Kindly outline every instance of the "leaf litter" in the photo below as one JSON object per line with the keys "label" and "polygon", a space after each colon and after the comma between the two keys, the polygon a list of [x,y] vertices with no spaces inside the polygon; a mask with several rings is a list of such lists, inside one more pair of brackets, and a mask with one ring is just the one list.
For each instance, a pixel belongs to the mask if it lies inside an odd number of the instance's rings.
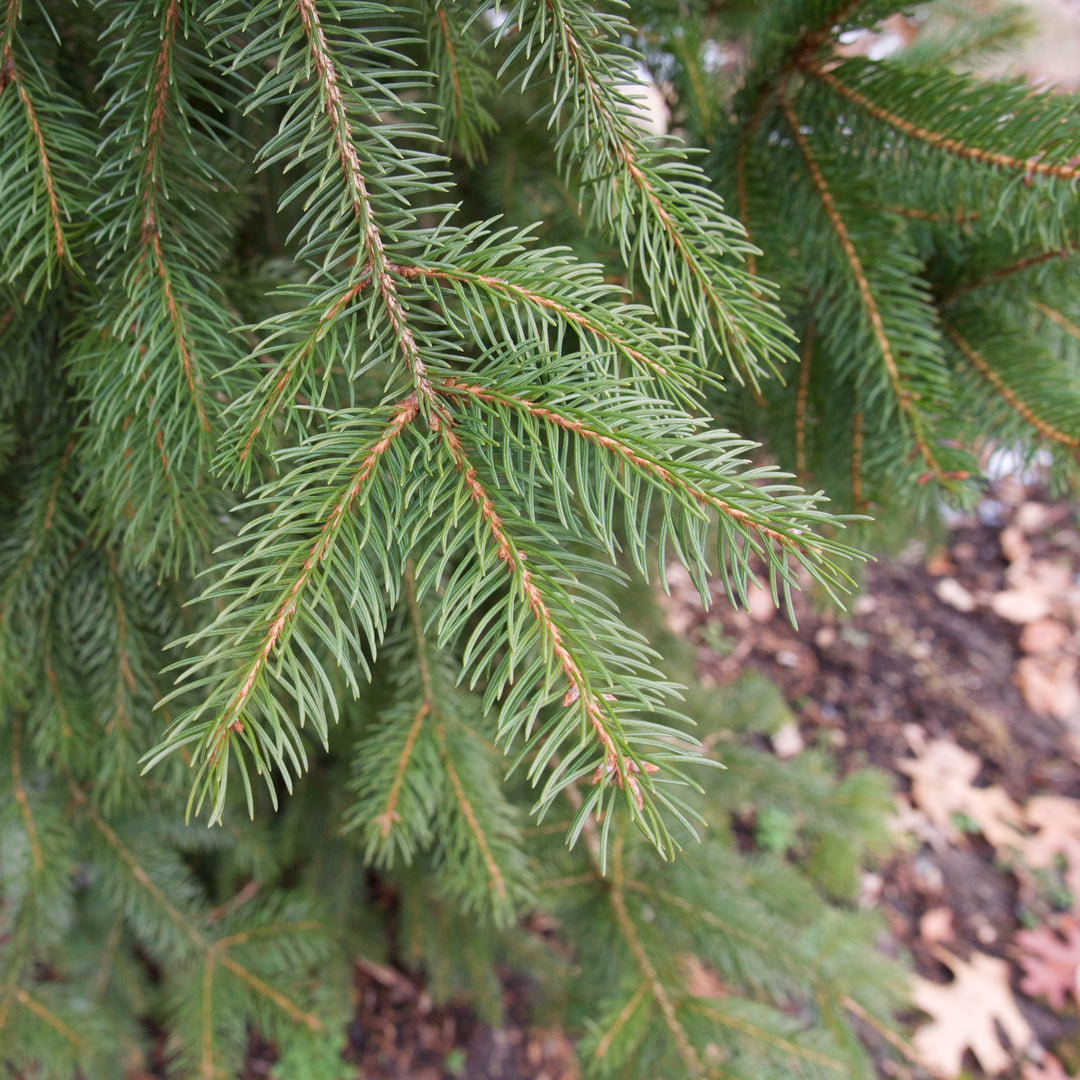
{"label": "leaf litter", "polygon": [[[707,684],[728,685],[749,667],[763,673],[784,691],[795,712],[801,744],[832,751],[842,773],[868,763],[896,775],[897,811],[892,827],[907,838],[907,850],[874,872],[875,885],[859,901],[880,905],[897,945],[908,950],[917,965],[910,1045],[923,1070],[883,1065],[882,1074],[955,1080],[1001,1076],[1016,1080],[1069,1080],[1080,1075],[1080,1028],[1076,995],[1080,914],[1080,537],[1076,505],[1049,501],[1038,486],[1006,478],[996,483],[986,512],[959,518],[938,544],[917,544],[868,568],[864,591],[845,616],[796,597],[797,635],[781,619],[767,620],[717,604],[706,616],[689,596],[666,599],[670,627],[696,644],[699,673]],[[786,732],[778,748],[783,753],[797,732]]]}

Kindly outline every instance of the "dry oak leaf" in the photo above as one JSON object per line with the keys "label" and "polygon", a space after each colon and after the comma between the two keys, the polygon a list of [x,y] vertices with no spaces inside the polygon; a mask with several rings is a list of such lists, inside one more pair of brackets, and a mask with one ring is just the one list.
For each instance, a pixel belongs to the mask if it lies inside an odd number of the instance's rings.
{"label": "dry oak leaf", "polygon": [[1051,1054],[1046,1054],[1041,1064],[1027,1063],[1022,1068],[1022,1080],[1080,1080],[1076,1077],[1068,1077],[1059,1059]]}
{"label": "dry oak leaf", "polygon": [[1025,973],[1020,983],[1020,989],[1031,997],[1043,995],[1054,1009],[1063,1009],[1068,993],[1080,1002],[1080,927],[1070,915],[1062,920],[1061,936],[1048,926],[1041,926],[1034,930],[1021,930],[1016,933],[1015,940],[1022,951],[1019,962]]}
{"label": "dry oak leaf", "polygon": [[918,924],[919,934],[923,941],[930,945],[952,939],[954,935],[953,916],[952,910],[946,907],[940,906],[927,910],[921,917]]}
{"label": "dry oak leaf", "polygon": [[1055,619],[1047,618],[1027,624],[1021,633],[1019,642],[1021,650],[1028,654],[1038,654],[1055,653],[1065,649],[1069,644],[1072,636],[1067,624]]}
{"label": "dry oak leaf", "polygon": [[1036,796],[1028,801],[1024,813],[1025,821],[1037,830],[1033,835],[1015,838],[1013,844],[1029,867],[1036,869],[1051,869],[1059,855],[1066,860],[1067,868],[1064,878],[1066,885],[1076,901],[1080,902],[1080,801],[1062,796]]}
{"label": "dry oak leaf", "polygon": [[1015,588],[1002,591],[993,596],[990,603],[992,610],[1007,621],[1019,624],[1029,623],[1047,617],[1051,611],[1051,600],[1038,588]]}
{"label": "dry oak leaf", "polygon": [[977,789],[972,783],[981,766],[980,758],[948,740],[935,739],[929,741],[916,759],[898,761],[897,768],[909,776],[912,782],[912,800],[942,832],[946,840],[955,841],[960,837],[952,817],[957,814],[964,815],[976,824],[988,842],[995,847],[1016,842],[1023,819],[1020,809],[1002,788],[996,785]]}
{"label": "dry oak leaf", "polygon": [[1025,656],[1017,662],[1014,673],[1014,679],[1027,705],[1035,713],[1066,721],[1080,713],[1080,682],[1077,677],[1079,662],[1075,655],[1054,656]]}
{"label": "dry oak leaf", "polygon": [[954,982],[944,985],[915,977],[912,998],[916,1006],[930,1015],[933,1021],[917,1031],[912,1042],[917,1057],[926,1068],[941,1080],[952,1080],[962,1074],[964,1050],[970,1049],[985,1073],[996,1075],[1011,1066],[1014,1056],[1002,1045],[995,1024],[999,1024],[1017,1056],[1034,1040],[1034,1033],[1018,1009],[1009,984],[1009,966],[1007,962],[976,951],[968,964],[942,948],[934,948],[934,955],[954,973]]}

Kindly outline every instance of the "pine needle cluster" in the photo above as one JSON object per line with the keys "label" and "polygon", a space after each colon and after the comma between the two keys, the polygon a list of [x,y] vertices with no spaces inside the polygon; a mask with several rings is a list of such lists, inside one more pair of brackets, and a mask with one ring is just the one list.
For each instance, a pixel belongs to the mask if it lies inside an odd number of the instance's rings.
{"label": "pine needle cluster", "polygon": [[[1002,39],[1002,18],[946,33],[887,63],[841,58],[836,43],[893,11],[887,3],[784,0],[718,16],[708,4],[537,2],[317,0],[2,0],[0,45],[0,1061],[16,1075],[110,1077],[145,1066],[151,1028],[163,1031],[168,1076],[236,1076],[252,1029],[275,1043],[278,1077],[341,1077],[349,954],[361,952],[425,969],[437,997],[465,990],[495,1017],[498,961],[548,972],[594,1076],[872,1076],[861,1035],[888,1040],[897,971],[871,954],[875,923],[850,909],[860,857],[886,849],[887,790],[869,771],[838,780],[815,754],[782,764],[731,735],[784,710],[767,686],[684,702],[671,655],[630,582],[658,581],[681,565],[707,605],[718,583],[734,604],[761,581],[780,605],[800,586],[842,593],[857,558],[823,497],[757,458],[750,434],[849,510],[931,505],[976,491],[979,452],[993,442],[1045,455],[1067,480],[1080,445],[1080,302],[1068,282],[1077,247],[1077,102],[1012,84],[983,85],[947,65]],[[669,92],[678,138],[647,135],[633,89],[645,65]],[[557,915],[573,959],[560,968],[518,924],[537,905]],[[713,61],[724,43],[745,59],[737,80]],[[703,964],[723,990],[708,994],[690,974]]]}

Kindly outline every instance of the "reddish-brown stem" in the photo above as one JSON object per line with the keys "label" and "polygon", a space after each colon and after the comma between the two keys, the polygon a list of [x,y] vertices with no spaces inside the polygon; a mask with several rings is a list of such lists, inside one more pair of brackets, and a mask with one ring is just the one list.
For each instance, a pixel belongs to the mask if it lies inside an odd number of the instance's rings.
{"label": "reddish-brown stem", "polygon": [[179,0],[170,0],[165,10],[162,40],[154,65],[153,105],[151,109],[144,148],[143,185],[142,195],[143,209],[141,240],[144,256],[149,253],[160,281],[170,324],[183,367],[184,375],[198,413],[200,425],[204,431],[209,431],[210,425],[203,403],[181,307],[175,296],[172,279],[162,249],[159,212],[160,152],[164,136],[171,82],[172,54],[179,17]]}
{"label": "reddish-brown stem", "polygon": [[[582,56],[581,46],[555,6],[548,0],[547,7],[559,29],[564,51],[575,68],[579,79],[598,114],[604,118],[609,132],[608,142],[615,167],[623,170],[637,189],[642,193],[651,212],[660,224],[672,247],[715,310],[723,310],[724,306],[701,262],[698,254],[687,241],[661,200],[647,174],[638,164],[638,154],[629,124],[612,110],[607,94],[597,81],[593,72]],[[733,319],[728,319],[729,330],[745,345],[745,338]]]}
{"label": "reddish-brown stem", "polygon": [[1080,447],[1080,438],[1069,435],[1040,418],[1028,404],[1022,400],[1004,380],[952,325],[942,322],[943,330],[967,361],[994,389],[1011,408],[1042,435],[1046,438],[1073,449]]}
{"label": "reddish-brown stem", "polygon": [[445,12],[444,7],[440,5],[436,10],[437,16],[443,37],[448,59],[455,104],[455,111],[460,113],[462,105],[462,93],[455,51],[451,32]]}
{"label": "reddish-brown stem", "polygon": [[514,397],[457,380],[451,379],[442,384],[444,392],[520,410],[598,445],[671,487],[683,491],[701,504],[717,510],[737,523],[786,548],[805,553],[809,550],[793,538],[756,521],[751,514],[732,506],[728,502],[701,489],[674,474],[662,464],[633,450],[629,445],[612,436],[589,427],[584,422],[521,398]]}
{"label": "reddish-brown stem", "polygon": [[968,211],[958,208],[951,216],[919,208],[894,205],[869,204],[874,209],[889,214],[913,220],[962,224],[979,220],[979,211]]}
{"label": "reddish-brown stem", "polygon": [[42,175],[45,185],[54,237],[54,245],[57,259],[62,259],[66,251],[61,219],[61,214],[50,161],[44,137],[31,97],[20,75],[12,48],[21,0],[8,0],[3,29],[3,47],[0,51],[0,93],[10,84],[15,85],[21,101],[36,144]]}
{"label": "reddish-brown stem", "polygon": [[[760,95],[752,115],[744,127],[736,151],[735,162],[736,184],[736,201],[740,220],[746,233],[747,240],[752,242],[749,202],[746,185],[746,161],[750,145],[766,115],[773,93],[765,89]],[[747,256],[747,270],[752,276],[757,274],[756,257],[751,251]]]}
{"label": "reddish-brown stem", "polygon": [[836,13],[812,31],[802,35],[796,52],[797,57],[809,56],[818,50],[832,34],[833,29],[849,19],[867,0],[852,0],[840,7]]}
{"label": "reddish-brown stem", "polygon": [[516,300],[523,301],[542,310],[549,311],[578,327],[594,337],[611,345],[630,360],[662,376],[667,375],[667,371],[660,363],[635,349],[617,335],[591,320],[585,314],[550,297],[501,278],[490,275],[451,269],[440,269],[417,266],[395,266],[393,270],[406,279],[427,278],[433,280],[476,284]]}
{"label": "reddish-brown stem", "polygon": [[[811,55],[821,47],[832,32],[833,27],[849,18],[865,0],[852,0],[824,23],[811,30],[805,28],[797,40],[787,61],[773,74],[758,85],[754,110],[744,127],[736,150],[735,161],[736,202],[740,219],[748,239],[752,241],[746,185],[746,160],[750,145],[766,115],[775,96],[783,91],[800,62],[799,57]],[[756,258],[748,253],[746,266],[751,274],[756,274]]]}
{"label": "reddish-brown stem", "polygon": [[241,685],[218,721],[211,736],[211,760],[215,760],[229,732],[243,730],[240,717],[260,673],[265,666],[299,605],[302,591],[321,562],[332,547],[342,521],[350,511],[355,500],[376,470],[382,456],[418,414],[417,396],[413,393],[396,407],[393,418],[381,437],[370,449],[347,489],[324,522],[297,576],[277,609],[258,651]]}
{"label": "reddish-brown stem", "polygon": [[608,767],[617,771],[620,786],[629,775],[631,762],[619,753],[606,724],[605,710],[564,641],[562,632],[551,613],[526,564],[526,556],[513,542],[456,434],[448,423],[439,423],[439,431],[487,530],[495,543],[497,556],[516,580],[539,630],[567,679],[570,686],[563,699],[564,707],[579,701],[597,738],[603,747]]}
{"label": "reddish-brown stem", "polygon": [[419,348],[406,319],[380,233],[375,221],[369,194],[355,143],[352,126],[341,90],[337,67],[331,55],[314,0],[297,0],[297,8],[308,43],[310,58],[320,86],[322,104],[329,122],[354,216],[360,231],[367,264],[399,347],[409,368],[418,398],[426,402],[433,401],[433,392]]}
{"label": "reddish-brown stem", "polygon": [[1060,248],[1028,254],[1007,265],[999,267],[981,277],[960,283],[944,296],[939,302],[943,305],[950,304],[958,297],[966,293],[983,287],[1051,261],[1067,259],[1077,251],[1077,244],[1067,243]]}
{"label": "reddish-brown stem", "polygon": [[931,474],[940,479],[944,479],[939,465],[924,437],[920,420],[912,405],[912,394],[905,386],[886,332],[879,308],[860,258],[843,219],[837,208],[831,191],[788,98],[782,94],[780,104],[826,216],[836,235],[851,271],[874,337],[883,359],[898,407],[907,419],[912,437],[919,454],[926,463]]}
{"label": "reddish-brown stem", "polygon": [[375,816],[373,820],[384,838],[389,836],[394,824],[402,820],[396,810],[396,805],[405,774],[415,743],[425,719],[433,707],[428,700],[424,700],[415,714],[396,766],[384,813]]}

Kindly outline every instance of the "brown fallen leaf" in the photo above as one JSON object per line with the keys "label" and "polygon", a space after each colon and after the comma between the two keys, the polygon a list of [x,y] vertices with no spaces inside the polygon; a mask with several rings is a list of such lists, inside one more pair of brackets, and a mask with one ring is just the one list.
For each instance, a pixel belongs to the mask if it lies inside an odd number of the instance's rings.
{"label": "brown fallen leaf", "polygon": [[1039,715],[1051,716],[1064,721],[1080,714],[1080,682],[1077,677],[1079,661],[1075,655],[1025,656],[1016,663],[1014,678],[1027,705]]}
{"label": "brown fallen leaf", "polygon": [[980,758],[948,740],[935,739],[927,742],[921,754],[915,760],[900,760],[896,767],[912,779],[912,800],[941,831],[947,840],[955,842],[960,836],[953,819],[958,813],[970,819],[994,847],[1016,843],[1023,820],[1020,809],[1002,788],[996,785],[977,789],[972,783],[981,766]]}
{"label": "brown fallen leaf", "polygon": [[1022,1080],[1080,1080],[1076,1077],[1068,1077],[1059,1059],[1048,1053],[1044,1057],[1040,1065],[1031,1062],[1025,1063],[1022,1069]]}
{"label": "brown fallen leaf", "polygon": [[1059,855],[1066,861],[1065,883],[1075,899],[1080,897],[1080,802],[1063,796],[1036,796],[1029,800],[1024,811],[1025,822],[1036,830],[1033,834],[1015,838],[1013,844],[1027,865],[1034,869],[1051,869]]}
{"label": "brown fallen leaf", "polygon": [[1006,572],[1005,579],[1011,589],[1027,593],[1037,593],[1042,595],[1054,604],[1068,599],[1075,587],[1073,571],[1065,562],[1052,561],[1045,559],[1035,559],[1013,563]]}
{"label": "brown fallen leaf", "polygon": [[969,613],[974,611],[977,605],[975,598],[969,591],[953,577],[943,577],[936,583],[935,593],[940,600],[957,610],[964,613]]}
{"label": "brown fallen leaf", "polygon": [[[932,1022],[919,1029],[913,1038],[913,1047],[921,1063],[941,1080],[951,1080],[961,1075],[964,1051],[970,1049],[985,1072],[994,1075],[1006,1070],[1034,1039],[1034,1033],[1018,1009],[1009,984],[1009,966],[1007,962],[976,951],[967,963],[940,948],[934,948],[934,955],[953,972],[954,981],[943,985],[920,978],[914,980],[913,1002],[932,1018]],[[994,1025],[999,1024],[1009,1041],[1013,1054],[1005,1049]]]}
{"label": "brown fallen leaf", "polygon": [[1032,654],[1054,653],[1062,650],[1069,644],[1071,637],[1070,629],[1060,620],[1045,618],[1025,625],[1020,637],[1020,647],[1025,653]]}
{"label": "brown fallen leaf", "polygon": [[1032,930],[1021,930],[1016,933],[1015,940],[1021,951],[1019,962],[1025,973],[1020,983],[1020,989],[1031,997],[1043,995],[1054,1009],[1063,1009],[1068,994],[1080,1002],[1080,927],[1070,915],[1061,920],[1060,935],[1049,926],[1044,925]]}
{"label": "brown fallen leaf", "polygon": [[928,944],[933,945],[953,938],[954,934],[953,919],[953,913],[951,909],[939,906],[928,910],[921,917],[918,925],[920,937]]}
{"label": "brown fallen leaf", "polygon": [[999,542],[1004,556],[1010,563],[1027,562],[1031,556],[1031,547],[1022,529],[1015,525],[1004,528],[999,535]]}
{"label": "brown fallen leaf", "polygon": [[1044,618],[1050,614],[1051,608],[1050,600],[1041,589],[1030,587],[1008,589],[997,593],[991,598],[990,605],[994,612],[1008,621],[1019,624],[1029,623]]}

